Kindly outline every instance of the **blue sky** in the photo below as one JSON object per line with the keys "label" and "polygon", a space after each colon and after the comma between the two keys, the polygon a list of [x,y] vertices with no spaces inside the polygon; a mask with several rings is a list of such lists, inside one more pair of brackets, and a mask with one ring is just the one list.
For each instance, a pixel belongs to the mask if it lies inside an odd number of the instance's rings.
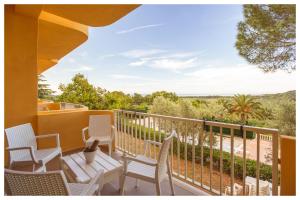
{"label": "blue sky", "polygon": [[59,94],[58,85],[62,83],[67,84],[76,73],[83,73],[92,84],[111,91],[120,90],[131,94],[135,92],[146,94],[160,90],[165,90],[175,92],[180,95],[230,95],[238,93],[254,94],[273,93],[296,89],[296,72],[289,74],[282,71],[266,74],[253,65],[249,65],[244,59],[240,57],[234,45],[237,32],[236,28],[239,21],[243,19],[241,5],[143,5],[112,25],[104,27],[89,28],[89,40],[60,60],[58,64],[43,73],[52,89]]}

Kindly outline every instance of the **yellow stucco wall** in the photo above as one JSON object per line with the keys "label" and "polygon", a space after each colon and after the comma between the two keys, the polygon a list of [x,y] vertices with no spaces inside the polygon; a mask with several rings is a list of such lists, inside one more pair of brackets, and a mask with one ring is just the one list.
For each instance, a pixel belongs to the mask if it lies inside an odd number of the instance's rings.
{"label": "yellow stucco wall", "polygon": [[281,169],[280,188],[280,195],[296,195],[296,138],[294,137],[284,136],[280,136],[280,144],[281,150],[280,148],[281,165]]}
{"label": "yellow stucco wall", "polygon": [[38,25],[38,20],[35,18],[18,15],[14,12],[14,6],[10,5],[5,5],[5,66],[4,70],[5,88],[5,113],[4,126],[7,127],[13,126],[24,123],[32,123],[34,129],[36,129],[37,98],[37,47]]}
{"label": "yellow stucco wall", "polygon": [[[45,134],[54,133],[60,133],[60,138],[61,146],[63,151],[69,151],[84,147],[82,139],[82,135],[81,133],[83,128],[88,126],[89,115],[110,115],[111,117],[112,125],[114,122],[113,111],[105,111],[89,110],[87,111],[78,111],[56,112],[41,112],[38,116],[38,123],[37,134],[41,135]],[[55,140],[52,139],[52,141],[46,140],[39,142],[39,147],[50,147],[55,144]]]}

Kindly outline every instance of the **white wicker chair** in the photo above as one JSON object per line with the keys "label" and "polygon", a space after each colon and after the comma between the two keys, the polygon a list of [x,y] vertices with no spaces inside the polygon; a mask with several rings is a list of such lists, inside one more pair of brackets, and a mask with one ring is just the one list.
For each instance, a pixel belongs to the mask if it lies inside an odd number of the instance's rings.
{"label": "white wicker chair", "polygon": [[[115,134],[115,128],[111,123],[111,117],[108,115],[90,115],[89,120],[89,126],[82,129],[82,137],[83,141],[86,146],[91,144],[95,139],[99,140],[99,145],[108,145],[109,149],[109,154],[111,157],[112,149],[112,142],[114,138]],[[86,139],[86,131],[88,131],[88,135],[89,137],[90,138]]]}
{"label": "white wicker chair", "polygon": [[[125,186],[125,182],[126,176],[132,177],[137,179],[136,186],[138,186],[138,179],[139,179],[156,184],[156,191],[157,195],[161,195],[160,184],[164,178],[165,179],[168,175],[172,195],[175,195],[174,190],[171,171],[168,158],[169,150],[170,145],[172,141],[172,137],[176,134],[174,131],[171,135],[164,139],[164,141],[162,144],[158,142],[147,140],[145,142],[145,150],[144,155],[138,155],[135,157],[129,157],[125,155],[123,156],[124,160],[124,174],[122,179],[121,190],[121,194],[124,194]],[[159,153],[158,160],[152,159],[146,156],[146,152],[150,144],[155,145],[160,147],[160,151]],[[129,164],[128,161],[132,161]]]}
{"label": "white wicker chair", "polygon": [[38,173],[30,172],[16,171],[8,169],[5,169],[5,191],[7,195],[14,195],[12,196],[21,195],[57,195],[81,195],[79,196],[97,194],[99,195],[103,185],[103,170],[99,171],[93,179],[88,184],[72,183],[68,183],[63,171],[42,172]]}
{"label": "white wicker chair", "polygon": [[[5,129],[6,136],[7,138],[8,146],[7,150],[9,151],[10,167],[11,168],[16,164],[20,164],[33,163],[33,171],[46,171],[46,163],[56,157],[57,155],[62,156],[60,145],[59,134],[52,134],[35,136],[34,131],[30,123],[28,123]],[[56,148],[41,149],[37,149],[37,139],[47,138],[50,137],[55,137],[56,141]],[[38,166],[38,168],[35,167]]]}

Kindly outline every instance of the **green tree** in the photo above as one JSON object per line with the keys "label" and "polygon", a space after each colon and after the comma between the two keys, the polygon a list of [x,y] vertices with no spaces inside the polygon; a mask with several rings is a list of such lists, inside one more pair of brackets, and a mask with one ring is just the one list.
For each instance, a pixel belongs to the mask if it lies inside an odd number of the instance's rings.
{"label": "green tree", "polygon": [[195,99],[197,100],[192,100],[192,104],[194,107],[199,108],[203,106],[208,107],[208,102],[205,100],[199,99]]}
{"label": "green tree", "polygon": [[39,75],[38,76],[38,98],[43,99],[51,99],[51,95],[55,92],[49,88],[49,84],[45,83],[46,82],[45,77],[41,74]]}
{"label": "green tree", "polygon": [[144,101],[144,97],[142,95],[138,93],[134,93],[132,97],[133,104],[138,105],[143,103]]}
{"label": "green tree", "polygon": [[176,102],[180,99],[179,98],[174,92],[160,91],[155,91],[157,92],[153,92],[151,95],[147,95],[146,94],[145,99],[148,104],[153,104],[154,99],[159,96],[161,96],[165,98],[170,100],[171,101]]}
{"label": "green tree", "polygon": [[245,123],[249,118],[253,118],[262,119],[263,117],[263,111],[261,103],[256,101],[255,100],[254,98],[248,95],[235,95],[233,98],[231,103],[227,105],[230,107],[228,108],[230,113],[233,114],[234,114],[239,117],[242,123]]}
{"label": "green tree", "polygon": [[66,85],[62,84],[59,85],[59,89],[63,92],[62,93],[58,98],[58,101],[63,102],[75,103],[84,105],[88,107],[90,109],[102,109],[104,108],[104,104],[103,95],[106,91],[100,88],[97,88],[90,84],[86,78],[81,74],[77,74],[72,78],[72,82]]}
{"label": "green tree", "polygon": [[163,115],[174,116],[179,116],[179,106],[174,102],[162,96],[157,96],[153,101],[153,103],[150,109],[150,113]]}
{"label": "green tree", "polygon": [[238,23],[238,29],[237,40],[235,45],[238,50],[240,55],[246,59],[249,63],[257,65],[266,72],[272,72],[278,69],[285,70],[290,72],[296,69],[296,6],[291,4],[287,5],[271,4],[273,5],[264,5],[261,4],[257,5],[244,5],[244,21]]}
{"label": "green tree", "polygon": [[105,105],[106,109],[125,109],[130,110],[132,107],[132,100],[131,96],[120,91],[115,91],[111,92],[107,92],[104,96],[105,101]]}
{"label": "green tree", "polygon": [[295,101],[288,101],[284,103],[281,106],[280,112],[278,114],[278,123],[277,128],[279,129],[280,133],[281,134],[285,135],[296,136],[296,106]]}

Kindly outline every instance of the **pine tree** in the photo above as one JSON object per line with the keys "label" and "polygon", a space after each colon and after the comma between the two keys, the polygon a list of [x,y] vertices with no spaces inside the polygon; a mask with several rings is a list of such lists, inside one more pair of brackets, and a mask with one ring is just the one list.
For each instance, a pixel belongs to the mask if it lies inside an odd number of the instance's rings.
{"label": "pine tree", "polygon": [[38,98],[43,99],[47,99],[51,98],[51,95],[55,92],[49,88],[49,84],[45,83],[46,81],[44,76],[42,75],[38,75]]}

